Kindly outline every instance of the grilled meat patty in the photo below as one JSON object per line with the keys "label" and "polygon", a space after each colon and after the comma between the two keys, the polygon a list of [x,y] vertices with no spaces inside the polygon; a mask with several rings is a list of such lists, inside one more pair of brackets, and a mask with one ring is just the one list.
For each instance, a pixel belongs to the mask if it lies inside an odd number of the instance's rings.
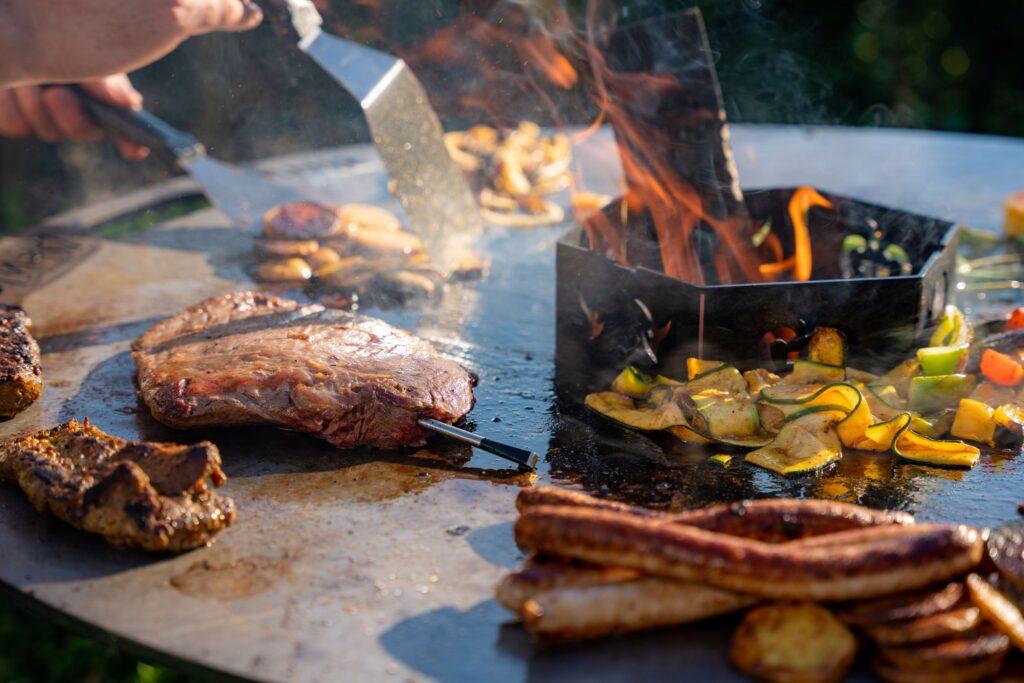
{"label": "grilled meat patty", "polygon": [[70,421],[56,428],[6,441],[0,448],[0,480],[17,482],[40,512],[49,513],[82,530],[102,535],[115,546],[136,547],[153,552],[180,552],[207,544],[215,534],[233,522],[237,513],[232,499],[209,490],[226,482],[217,447],[206,441],[191,445],[127,441],[107,434],[87,422]]}
{"label": "grilled meat patty", "polygon": [[418,418],[432,418],[452,423],[472,409],[474,378],[458,364],[441,356],[429,343],[376,319],[253,292],[241,292],[209,298],[154,326],[133,344],[141,393],[156,420],[175,428],[272,424],[314,434],[339,447],[366,445],[386,448],[422,444],[426,435],[417,425]]}
{"label": "grilled meat patty", "polygon": [[28,330],[32,323],[24,310],[16,306],[0,305],[0,417],[12,417],[36,401],[42,392],[43,385],[39,346]]}

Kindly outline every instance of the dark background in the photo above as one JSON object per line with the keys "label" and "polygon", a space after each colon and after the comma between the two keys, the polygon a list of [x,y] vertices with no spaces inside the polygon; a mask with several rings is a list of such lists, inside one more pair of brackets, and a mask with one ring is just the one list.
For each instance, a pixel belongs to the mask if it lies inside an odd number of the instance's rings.
{"label": "dark background", "polygon": [[[714,0],[702,4],[729,116],[731,121],[908,127],[1024,137],[1024,3],[1018,1],[864,0],[858,2]],[[207,36],[191,40],[173,54],[132,76],[154,112],[202,139],[215,157],[237,162],[368,139],[356,104],[301,55],[277,42],[268,27],[247,34]],[[550,27],[550,9],[543,4],[482,2],[330,0],[330,30],[398,51],[415,64],[449,127],[473,120],[509,120],[520,116],[551,123],[552,113],[539,93],[551,94],[514,47],[524,40],[565,39]],[[172,171],[153,159],[133,166],[120,161],[109,145],[52,147],[35,141],[0,141],[0,231],[14,231],[57,212],[128,191],[168,176]],[[10,606],[0,605],[0,681],[180,681],[183,675],[136,661],[110,646],[87,640]],[[694,3],[638,1],[605,5],[602,15],[638,19]],[[594,112],[555,87],[553,96],[563,122],[586,123]],[[495,57],[488,67],[502,71],[472,74],[480,80],[468,80],[446,61],[461,54],[479,67],[480,50]],[[512,108],[467,100],[465,90],[484,90],[495,77]],[[453,38],[442,50],[424,51],[421,41],[447,27]],[[569,11],[578,22],[583,2],[570,2]],[[507,32],[497,38],[485,29],[498,24]],[[576,64],[578,56],[563,42],[568,57]],[[472,43],[483,35],[485,45]]]}

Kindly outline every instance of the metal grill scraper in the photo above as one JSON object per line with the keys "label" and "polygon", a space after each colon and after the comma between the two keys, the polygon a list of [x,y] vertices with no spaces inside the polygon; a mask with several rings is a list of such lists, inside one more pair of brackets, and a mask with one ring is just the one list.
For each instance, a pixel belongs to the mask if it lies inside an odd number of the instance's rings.
{"label": "metal grill scraper", "polygon": [[322,32],[322,18],[311,0],[263,0],[267,15],[281,34],[297,39],[298,47],[359,101],[366,117],[374,142],[400,201],[412,225],[420,234],[435,264],[447,271],[482,227],[480,212],[471,188],[445,148],[442,128],[421,84],[406,63],[398,57]]}

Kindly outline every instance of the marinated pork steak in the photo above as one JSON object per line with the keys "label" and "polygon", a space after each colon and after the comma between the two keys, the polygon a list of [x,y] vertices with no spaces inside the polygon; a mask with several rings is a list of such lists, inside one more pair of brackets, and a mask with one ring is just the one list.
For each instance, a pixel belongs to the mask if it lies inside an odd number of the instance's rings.
{"label": "marinated pork steak", "polygon": [[233,522],[237,513],[232,499],[209,490],[226,482],[217,447],[206,441],[191,445],[133,442],[106,434],[85,420],[82,424],[72,420],[56,428],[7,441],[0,446],[0,479],[18,483],[38,511],[51,514],[81,530],[102,535],[115,546],[136,547],[153,552],[181,552],[209,543],[213,536]]}
{"label": "marinated pork steak", "polygon": [[363,445],[387,448],[423,444],[426,434],[416,425],[419,417],[454,422],[472,408],[474,378],[458,364],[441,356],[429,343],[376,319],[253,292],[241,292],[210,298],[154,326],[134,343],[139,385],[144,399],[156,420],[175,428],[264,424],[274,424],[317,435],[340,447]]}
{"label": "marinated pork steak", "polygon": [[43,387],[42,372],[40,362],[40,350],[37,343],[30,333],[29,329],[31,322],[24,310],[16,306],[0,305],[0,417],[12,417],[26,408],[40,397]]}

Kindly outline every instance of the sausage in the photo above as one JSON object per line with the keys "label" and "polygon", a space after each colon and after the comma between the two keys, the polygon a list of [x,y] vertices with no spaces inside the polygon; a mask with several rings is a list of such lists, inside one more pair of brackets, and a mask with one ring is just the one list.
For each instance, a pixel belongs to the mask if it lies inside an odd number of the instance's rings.
{"label": "sausage", "polygon": [[590,565],[572,564],[561,562],[544,562],[531,564],[506,576],[496,587],[495,594],[497,601],[511,611],[519,614],[524,603],[541,593],[555,589],[587,587],[628,581],[639,577],[639,572],[630,569]]}
{"label": "sausage", "polygon": [[541,592],[523,604],[522,615],[526,629],[546,640],[575,640],[636,631],[691,622],[743,609],[758,602],[758,598],[704,585],[655,577],[642,578],[599,585],[563,587]]}
{"label": "sausage", "polygon": [[929,588],[925,590],[891,596],[868,602],[862,602],[851,606],[839,613],[840,618],[848,624],[867,628],[890,623],[927,618],[953,609],[962,601],[966,593],[963,582],[955,581],[939,588]]}
{"label": "sausage", "polygon": [[638,570],[654,575],[706,584],[766,598],[822,601],[864,599],[919,588],[958,575],[979,564],[984,544],[980,532],[969,527],[945,525],[911,525],[896,529],[881,527],[844,532],[841,544],[774,544],[636,516],[627,512],[567,507],[540,506],[523,511],[515,527],[516,542],[534,552]]}
{"label": "sausage", "polygon": [[778,543],[854,529],[886,525],[907,525],[915,523],[913,517],[907,513],[875,510],[861,506],[825,500],[770,499],[716,505],[677,514],[669,514],[616,502],[598,499],[582,493],[550,488],[536,488],[522,489],[515,503],[520,512],[542,505],[556,505],[627,513],[664,522],[692,526],[731,535],[773,543]]}

